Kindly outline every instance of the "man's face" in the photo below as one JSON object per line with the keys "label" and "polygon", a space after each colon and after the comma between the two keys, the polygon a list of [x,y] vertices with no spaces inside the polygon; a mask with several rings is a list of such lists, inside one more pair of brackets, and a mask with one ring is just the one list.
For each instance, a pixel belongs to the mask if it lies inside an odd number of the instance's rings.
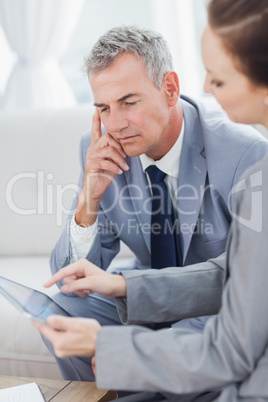
{"label": "man's face", "polygon": [[90,78],[90,83],[94,97],[94,104],[99,110],[101,119],[107,131],[116,141],[120,143],[125,153],[129,156],[136,156],[144,153],[156,160],[161,158],[166,152],[169,133],[169,124],[170,116],[167,95],[164,89],[159,90],[148,77],[144,64],[138,57],[130,53],[126,53],[121,55],[105,70],[92,74]]}

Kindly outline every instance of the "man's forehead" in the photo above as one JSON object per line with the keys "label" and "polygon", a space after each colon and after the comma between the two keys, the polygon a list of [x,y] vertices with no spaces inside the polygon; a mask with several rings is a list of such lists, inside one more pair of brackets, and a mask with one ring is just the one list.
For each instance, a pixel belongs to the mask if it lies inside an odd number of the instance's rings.
{"label": "man's forehead", "polygon": [[129,98],[136,96],[144,96],[149,93],[154,87],[153,83],[145,72],[136,68],[133,66],[128,64],[128,68],[124,69],[121,64],[117,70],[116,64],[113,69],[107,69],[91,75],[90,83],[94,98],[95,103],[102,104],[107,104],[111,102],[121,102]]}
{"label": "man's forehead", "polygon": [[126,81],[132,82],[137,84],[139,80],[144,79],[148,80],[149,79],[144,62],[138,57],[134,54],[130,53],[126,53],[116,57],[114,61],[108,65],[96,71],[91,71],[89,78],[90,85],[96,87],[100,86],[105,81],[115,82],[119,85]]}

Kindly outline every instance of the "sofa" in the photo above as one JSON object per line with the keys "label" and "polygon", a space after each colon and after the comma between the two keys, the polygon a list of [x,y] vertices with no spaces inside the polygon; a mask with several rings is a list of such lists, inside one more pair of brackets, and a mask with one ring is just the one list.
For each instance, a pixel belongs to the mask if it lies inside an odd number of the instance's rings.
{"label": "sofa", "polygon": [[[80,168],[78,154],[80,136],[89,129],[92,117],[93,107],[87,106],[78,106],[74,108],[62,109],[4,111],[0,113],[0,207],[1,218],[0,249],[0,276],[12,279],[53,296],[59,289],[55,286],[45,291],[41,285],[50,277],[49,255],[63,228],[70,209],[72,199],[77,190],[77,182]],[[0,294],[0,375],[24,376],[60,379],[61,375],[53,358],[46,348],[38,332],[27,318]],[[122,264],[132,255],[124,246],[113,264]]]}

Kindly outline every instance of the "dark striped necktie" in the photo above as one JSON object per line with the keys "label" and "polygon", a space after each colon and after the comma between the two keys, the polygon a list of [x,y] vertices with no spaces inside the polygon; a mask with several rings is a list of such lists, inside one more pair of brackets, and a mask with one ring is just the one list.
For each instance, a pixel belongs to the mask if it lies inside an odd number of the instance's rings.
{"label": "dark striped necktie", "polygon": [[178,224],[170,195],[164,180],[167,175],[154,165],[150,165],[146,170],[150,178],[151,183],[152,197],[151,226],[151,267],[154,268],[159,269],[167,267],[181,266],[182,257],[181,256],[179,242],[179,226]]}

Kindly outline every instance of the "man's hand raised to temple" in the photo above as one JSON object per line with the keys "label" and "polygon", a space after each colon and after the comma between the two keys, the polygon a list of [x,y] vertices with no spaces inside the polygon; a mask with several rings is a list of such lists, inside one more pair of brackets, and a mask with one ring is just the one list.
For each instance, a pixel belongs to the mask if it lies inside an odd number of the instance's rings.
{"label": "man's hand raised to temple", "polygon": [[74,293],[81,297],[84,297],[92,293],[98,293],[106,297],[115,297],[126,296],[126,282],[123,276],[111,274],[104,271],[85,259],[81,259],[76,262],[60,270],[45,283],[43,287],[49,287],[62,280],[64,281],[64,285],[60,288],[63,293]]}
{"label": "man's hand raised to temple", "polygon": [[78,199],[78,204],[76,209],[75,220],[78,225],[83,226],[91,226],[96,220],[100,202],[105,191],[117,174],[121,174],[129,169],[129,168],[125,161],[126,156],[120,144],[108,133],[102,135],[100,114],[97,108],[92,119],[91,138],[91,144],[87,151],[84,177],[82,189]]}

